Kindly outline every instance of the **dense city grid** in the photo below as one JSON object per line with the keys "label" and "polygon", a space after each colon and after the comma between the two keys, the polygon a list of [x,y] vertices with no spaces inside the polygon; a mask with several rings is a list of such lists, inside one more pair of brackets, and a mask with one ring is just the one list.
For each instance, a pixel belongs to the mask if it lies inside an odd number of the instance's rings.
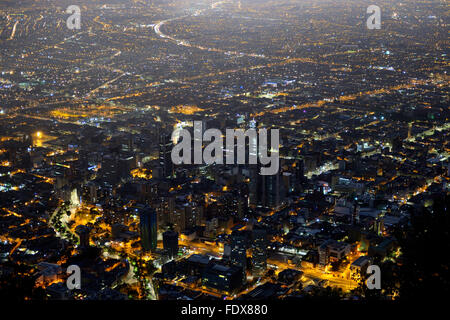
{"label": "dense city grid", "polygon": [[[0,2],[0,296],[28,299],[154,299],[164,300],[237,299],[245,300],[332,297],[339,299],[394,299],[440,292],[437,288],[448,287],[448,198],[450,174],[449,153],[448,5],[445,1],[287,0],[134,0],[9,0]],[[177,139],[173,129],[182,128],[193,131],[193,121],[200,121],[205,129],[267,128],[280,130],[279,173],[262,177],[259,164],[218,165],[192,164],[173,165],[170,153]],[[381,267],[382,289],[369,290],[365,282],[368,265]],[[367,8],[374,3],[381,8],[381,29],[367,29]],[[72,264],[81,268],[81,288],[68,288],[66,268]],[[81,10],[81,28],[67,28],[67,6],[78,5]]]}

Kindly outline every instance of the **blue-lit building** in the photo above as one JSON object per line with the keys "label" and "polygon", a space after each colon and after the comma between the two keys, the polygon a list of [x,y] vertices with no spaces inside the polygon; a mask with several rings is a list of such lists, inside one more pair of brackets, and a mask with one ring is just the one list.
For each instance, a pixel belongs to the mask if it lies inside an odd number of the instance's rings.
{"label": "blue-lit building", "polygon": [[150,251],[154,251],[157,247],[157,216],[155,210],[149,206],[145,205],[137,205],[134,209],[139,216],[140,220],[140,234],[142,246],[143,250],[147,252]]}

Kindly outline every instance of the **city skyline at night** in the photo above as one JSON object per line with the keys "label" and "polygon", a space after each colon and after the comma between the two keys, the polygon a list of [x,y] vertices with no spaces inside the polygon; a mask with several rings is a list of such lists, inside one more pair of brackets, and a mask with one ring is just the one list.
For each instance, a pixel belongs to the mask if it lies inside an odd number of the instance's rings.
{"label": "city skyline at night", "polygon": [[[19,300],[105,300],[236,301],[290,301],[335,300],[407,300],[448,296],[448,200],[450,179],[448,41],[448,4],[438,0],[397,1],[347,0],[21,0],[0,2],[0,298]],[[218,314],[218,309],[192,309],[191,304],[178,314]],[[248,306],[242,309],[224,308],[219,312],[250,312]],[[251,312],[265,314],[260,305]]]}

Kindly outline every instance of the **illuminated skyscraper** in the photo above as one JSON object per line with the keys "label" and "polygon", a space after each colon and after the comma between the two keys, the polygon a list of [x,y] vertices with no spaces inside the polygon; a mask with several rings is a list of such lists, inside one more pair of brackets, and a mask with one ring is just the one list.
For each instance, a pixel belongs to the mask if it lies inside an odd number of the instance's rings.
{"label": "illuminated skyscraper", "polygon": [[230,258],[233,265],[242,268],[243,275],[244,282],[246,277],[247,263],[247,252],[248,238],[246,233],[242,231],[234,231],[231,235],[231,251]]}
{"label": "illuminated skyscraper", "polygon": [[159,139],[159,160],[163,173],[164,178],[169,178],[173,176],[173,163],[171,158],[171,154],[173,146],[173,143],[171,139],[171,136],[165,133],[161,133]]}
{"label": "illuminated skyscraper", "polygon": [[261,176],[262,178],[262,206],[269,208],[274,208],[279,207],[283,200],[284,194],[284,188],[282,184],[281,178],[281,174],[280,172],[274,175]]}
{"label": "illuminated skyscraper", "polygon": [[262,275],[266,271],[267,267],[267,232],[263,229],[255,228],[252,232],[252,257],[253,273],[256,275]]}

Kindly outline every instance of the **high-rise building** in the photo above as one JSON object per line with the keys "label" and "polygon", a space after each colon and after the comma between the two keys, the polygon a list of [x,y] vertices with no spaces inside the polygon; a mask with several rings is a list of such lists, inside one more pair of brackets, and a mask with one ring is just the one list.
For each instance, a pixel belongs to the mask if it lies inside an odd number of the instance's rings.
{"label": "high-rise building", "polygon": [[304,161],[303,159],[299,159],[294,162],[294,181],[295,185],[294,187],[295,191],[299,191],[301,183],[303,183],[305,179],[305,172],[304,165]]}
{"label": "high-rise building", "polygon": [[260,175],[261,165],[259,164],[249,166],[250,183],[249,184],[249,205],[253,207],[258,206],[269,208],[276,208],[280,206],[284,199],[286,190],[283,181],[282,174],[281,170],[277,173],[273,175]]}
{"label": "high-rise building", "polygon": [[262,176],[263,183],[262,204],[265,207],[270,208],[274,208],[279,207],[284,197],[284,188],[283,186],[280,172],[274,175]]}
{"label": "high-rise building", "polygon": [[185,220],[186,228],[193,228],[193,227],[201,225],[202,223],[204,213],[203,206],[200,205],[194,202],[190,202],[185,204]]}
{"label": "high-rise building", "polygon": [[231,235],[231,240],[230,244],[231,248],[230,259],[232,264],[241,268],[243,272],[243,280],[246,276],[247,264],[247,257],[248,237],[246,232],[242,231],[234,231]]}
{"label": "high-rise building", "polygon": [[249,176],[250,181],[249,186],[249,205],[252,207],[256,207],[259,203],[260,205],[261,184],[260,182],[261,178],[259,174],[260,169],[260,165],[249,165]]}
{"label": "high-rise building", "polygon": [[168,252],[171,257],[175,257],[178,253],[178,233],[170,230],[163,233],[163,248]]}
{"label": "high-rise building", "polygon": [[82,225],[78,225],[80,226],[77,226],[75,231],[79,238],[81,248],[87,248],[89,247],[90,229],[86,226]]}
{"label": "high-rise building", "polygon": [[166,178],[169,178],[173,176],[173,163],[171,158],[171,154],[173,147],[173,143],[170,135],[164,132],[163,131],[160,135],[159,140],[159,162],[163,172],[163,176]]}
{"label": "high-rise building", "polygon": [[169,222],[173,225],[174,230],[179,233],[185,232],[186,228],[186,209],[184,205],[177,204],[174,209],[170,214],[169,218]]}
{"label": "high-rise building", "polygon": [[172,213],[175,209],[175,198],[170,196],[159,196],[153,203],[153,207],[154,207],[157,213],[157,219],[158,229],[163,229],[167,224],[171,222],[170,220]]}
{"label": "high-rise building", "polygon": [[156,211],[148,205],[139,205],[134,208],[136,213],[140,216],[140,233],[142,246],[143,250],[147,252],[155,250],[157,246],[157,218]]}
{"label": "high-rise building", "polygon": [[252,257],[253,273],[256,275],[262,275],[266,271],[267,267],[267,234],[266,230],[259,228],[255,228],[252,232]]}
{"label": "high-rise building", "polygon": [[285,187],[283,183],[282,172],[280,171],[273,175],[259,175],[257,178],[257,193],[256,193],[258,205],[267,208],[276,208],[280,206],[284,199],[285,195]]}

